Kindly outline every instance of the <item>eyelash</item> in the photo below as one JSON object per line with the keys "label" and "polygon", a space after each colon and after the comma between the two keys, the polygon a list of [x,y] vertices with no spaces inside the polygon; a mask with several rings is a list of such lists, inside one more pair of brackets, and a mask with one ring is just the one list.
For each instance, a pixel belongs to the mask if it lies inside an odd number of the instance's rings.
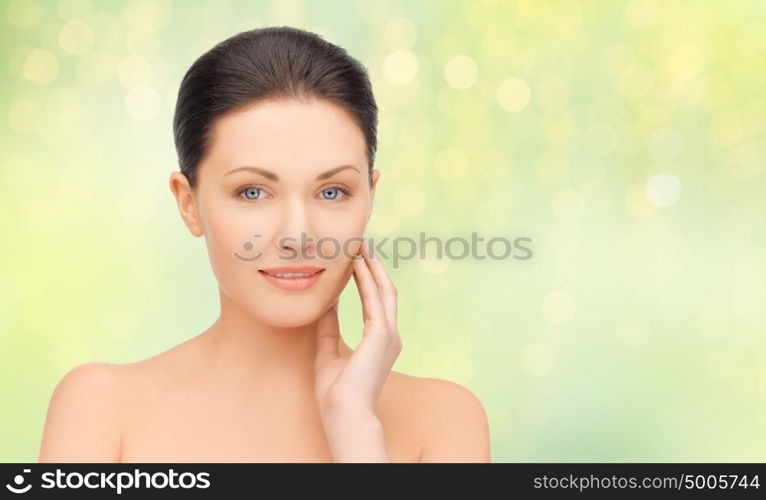
{"label": "eyelash", "polygon": [[[266,191],[262,188],[257,186],[247,186],[242,188],[237,191],[237,196],[249,202],[256,202],[260,200],[260,198],[254,199],[249,199],[242,196],[247,190],[252,189],[257,189],[261,192]],[[329,186],[322,189],[322,192],[329,189],[336,189],[342,193],[343,193],[346,198],[352,196],[348,190],[343,188],[339,186]],[[324,201],[338,201],[337,197],[335,200],[324,199]],[[340,200],[344,200],[341,197]]]}

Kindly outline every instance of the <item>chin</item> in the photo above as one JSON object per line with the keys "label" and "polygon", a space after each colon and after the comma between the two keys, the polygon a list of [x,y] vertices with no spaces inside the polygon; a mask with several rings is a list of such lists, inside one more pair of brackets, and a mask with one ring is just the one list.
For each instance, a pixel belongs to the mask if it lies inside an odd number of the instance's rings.
{"label": "chin", "polygon": [[269,300],[258,303],[257,311],[251,313],[265,323],[274,327],[285,328],[300,327],[314,322],[319,318],[321,313],[320,308],[321,301],[318,296],[312,297],[305,297],[301,300],[287,296],[283,298],[273,297]]}

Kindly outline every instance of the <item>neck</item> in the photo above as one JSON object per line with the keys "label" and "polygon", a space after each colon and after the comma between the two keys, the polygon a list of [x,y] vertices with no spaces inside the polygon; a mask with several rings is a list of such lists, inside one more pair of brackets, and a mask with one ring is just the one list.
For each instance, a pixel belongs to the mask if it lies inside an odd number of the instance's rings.
{"label": "neck", "polygon": [[[263,323],[250,315],[229,300],[228,296],[219,289],[221,312],[219,318],[202,335],[211,357],[211,362],[225,373],[234,377],[246,377],[252,381],[269,381],[307,386],[313,385],[318,321],[295,327],[277,327]],[[340,336],[339,341],[339,354],[345,358],[353,352]]]}

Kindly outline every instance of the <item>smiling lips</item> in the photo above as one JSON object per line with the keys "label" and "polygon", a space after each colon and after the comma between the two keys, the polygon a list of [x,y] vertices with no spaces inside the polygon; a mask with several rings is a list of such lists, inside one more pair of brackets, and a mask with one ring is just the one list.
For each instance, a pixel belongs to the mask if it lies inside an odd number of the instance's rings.
{"label": "smiling lips", "polygon": [[265,277],[270,283],[281,289],[286,290],[295,291],[308,289],[316,283],[324,270],[323,268],[313,267],[310,266],[306,267],[282,267],[259,270],[259,273]]}

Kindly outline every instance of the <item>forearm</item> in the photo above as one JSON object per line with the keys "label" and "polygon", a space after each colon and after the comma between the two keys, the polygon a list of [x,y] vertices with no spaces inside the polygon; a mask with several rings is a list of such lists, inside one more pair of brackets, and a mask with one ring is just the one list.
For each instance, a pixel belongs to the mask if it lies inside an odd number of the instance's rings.
{"label": "forearm", "polygon": [[327,416],[324,423],[326,436],[335,462],[390,462],[384,435],[384,429],[382,423],[374,413],[338,410]]}

